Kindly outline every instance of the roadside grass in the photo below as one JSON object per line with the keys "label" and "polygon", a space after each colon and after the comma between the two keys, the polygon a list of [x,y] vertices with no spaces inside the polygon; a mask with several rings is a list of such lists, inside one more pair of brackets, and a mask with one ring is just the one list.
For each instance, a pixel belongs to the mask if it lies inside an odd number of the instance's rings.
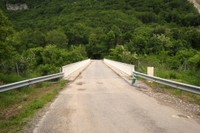
{"label": "roadside grass", "polygon": [[[190,71],[192,70],[180,71],[170,70],[164,69],[160,67],[155,67],[155,72],[154,72],[156,77],[165,78],[163,79],[168,79],[170,80],[179,82],[193,85],[200,86],[200,71]],[[164,85],[153,82],[146,82],[148,81],[140,78],[139,79],[143,80],[143,81],[154,89],[154,91],[159,92],[176,96],[185,101],[193,103],[198,104],[200,105],[200,95],[195,94],[185,91],[174,88]],[[145,71],[144,73],[146,73]]]}
{"label": "roadside grass", "polygon": [[0,85],[1,85],[5,84],[19,81],[23,80],[27,79],[25,78],[20,76],[14,73],[5,75],[6,74],[0,73]]}
{"label": "roadside grass", "polygon": [[186,102],[192,103],[200,105],[200,95],[196,94],[181,90],[174,88],[164,85],[153,82],[149,82],[146,80],[140,79],[142,80],[148,85],[152,88],[153,88],[153,91],[162,93],[172,95],[177,97]]}
{"label": "roadside grass", "polygon": [[47,103],[53,100],[55,97],[59,92],[65,86],[67,82],[63,80],[62,81],[50,82],[44,82],[36,84],[32,86],[22,88],[0,93],[0,132],[3,133],[12,133],[21,132],[23,128],[27,123],[34,115],[37,110],[41,108]]}
{"label": "roadside grass", "polygon": [[193,85],[200,86],[200,71],[189,71],[191,70],[183,71],[167,70],[166,69],[164,70],[159,68],[155,68],[155,76],[163,78],[168,79],[175,81],[189,84]]}

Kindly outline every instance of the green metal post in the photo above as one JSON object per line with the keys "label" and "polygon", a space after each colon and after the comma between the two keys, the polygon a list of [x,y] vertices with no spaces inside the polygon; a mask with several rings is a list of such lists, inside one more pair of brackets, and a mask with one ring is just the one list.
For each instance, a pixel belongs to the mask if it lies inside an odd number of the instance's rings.
{"label": "green metal post", "polygon": [[133,74],[132,85],[134,85],[137,79],[137,76],[134,72]]}

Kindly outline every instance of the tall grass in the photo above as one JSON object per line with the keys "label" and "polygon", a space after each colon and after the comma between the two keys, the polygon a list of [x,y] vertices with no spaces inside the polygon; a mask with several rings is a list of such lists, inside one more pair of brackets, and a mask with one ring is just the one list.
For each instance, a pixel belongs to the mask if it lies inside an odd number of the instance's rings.
{"label": "tall grass", "polygon": [[[196,70],[195,72],[195,69],[189,68],[188,69],[184,71],[181,67],[176,70],[170,69],[169,64],[165,63],[161,63],[159,59],[157,57],[153,56],[148,56],[150,57],[146,57],[141,60],[140,64],[136,65],[137,66],[138,66],[136,70],[141,72],[146,73],[146,70],[147,66],[153,66],[155,70],[154,75],[158,77],[175,81],[193,85],[200,86],[200,70]],[[168,94],[177,96],[186,101],[192,102],[195,103],[200,104],[200,96],[195,94],[180,90],[167,86],[161,84],[153,83],[148,83],[147,81],[147,85],[148,84],[157,91]]]}
{"label": "tall grass", "polygon": [[35,113],[38,109],[42,108],[45,104],[54,99],[61,89],[65,87],[66,81],[59,81],[55,83],[41,83],[34,86],[17,89],[1,93],[0,94],[0,132],[3,133],[12,133],[21,132],[23,128],[29,120]]}
{"label": "tall grass", "polygon": [[10,74],[6,74],[6,75],[2,73],[0,73],[0,85],[10,83],[19,81],[24,80],[25,80],[25,78],[18,75],[14,73]]}
{"label": "tall grass", "polygon": [[198,71],[186,70],[188,71],[181,71],[169,70],[157,68],[155,68],[155,76],[157,76],[163,78],[172,80],[180,82],[194,85],[199,86],[200,86],[200,72]]}

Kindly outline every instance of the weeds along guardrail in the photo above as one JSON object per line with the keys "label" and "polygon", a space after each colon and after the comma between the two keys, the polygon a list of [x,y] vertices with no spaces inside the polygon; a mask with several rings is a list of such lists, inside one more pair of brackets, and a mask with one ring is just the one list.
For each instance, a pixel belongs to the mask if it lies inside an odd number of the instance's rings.
{"label": "weeds along guardrail", "polygon": [[31,85],[32,84],[38,83],[40,82],[47,81],[53,79],[62,78],[64,75],[64,73],[55,73],[57,74],[53,74],[45,76],[34,78],[30,79],[17,82],[13,83],[7,84],[0,86],[0,92],[2,92],[18,88]]}
{"label": "weeds along guardrail", "polygon": [[13,83],[7,84],[0,86],[0,92],[2,92],[18,88],[31,85],[32,84],[41,82],[46,81],[53,79],[61,78],[65,78],[69,76],[71,74],[82,68],[85,68],[91,61],[92,60],[88,59],[86,60],[85,60],[73,63],[62,67],[62,72],[58,73],[45,76],[29,79]]}
{"label": "weeds along guardrail", "polygon": [[200,96],[200,87],[198,86],[196,86],[192,85],[179,82],[177,82],[170,80],[165,79],[153,76],[151,76],[141,73],[134,71],[136,72],[133,72],[136,76],[141,78],[145,79],[158,83],[168,86],[182,90],[197,94],[199,94]]}
{"label": "weeds along guardrail", "polygon": [[[130,76],[130,73],[133,73],[131,75],[152,81],[158,83],[168,86],[181,90],[182,90],[196,94],[199,94],[200,96],[200,87],[198,86],[196,86],[192,85],[179,82],[177,82],[170,80],[157,77],[153,76],[152,76],[145,74],[135,71],[134,70],[134,66],[132,65],[119,62],[106,59],[104,59],[104,61],[107,65],[111,65],[111,66],[116,68]],[[132,71],[130,72],[130,71],[132,67]]]}

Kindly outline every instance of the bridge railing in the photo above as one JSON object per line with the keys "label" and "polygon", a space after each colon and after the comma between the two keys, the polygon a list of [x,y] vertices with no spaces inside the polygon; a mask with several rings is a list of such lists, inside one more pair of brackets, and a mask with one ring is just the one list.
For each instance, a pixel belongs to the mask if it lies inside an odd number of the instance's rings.
{"label": "bridge railing", "polygon": [[111,60],[107,59],[102,60],[104,61],[104,63],[108,65],[116,68],[120,70],[126,74],[130,76],[131,76],[134,69],[134,65],[124,63]]}
{"label": "bridge railing", "polygon": [[64,78],[66,78],[71,74],[80,69],[85,68],[89,63],[90,65],[91,60],[90,59],[86,59],[86,60],[81,61],[66,65],[67,66],[63,66],[61,71],[64,73]]}
{"label": "bridge railing", "polygon": [[[186,91],[197,94],[200,94],[200,87],[198,86],[196,86],[188,84],[183,83],[170,80],[157,77],[153,76],[152,76],[145,74],[135,71],[134,70],[133,65],[123,63],[119,62],[106,59],[104,59],[104,62],[108,65],[112,65],[110,66],[114,67],[127,74],[130,75],[130,73],[135,75],[138,77],[149,80],[165,85],[175,88]],[[130,72],[131,66],[133,71]]]}
{"label": "bridge railing", "polygon": [[32,84],[38,83],[41,82],[50,80],[59,78],[68,77],[68,76],[81,68],[83,68],[90,63],[90,59],[88,59],[86,60],[70,64],[62,67],[62,72],[58,73],[45,76],[43,76],[35,78],[25,80],[13,83],[7,84],[0,86],[0,92],[2,92],[18,88],[31,85]]}

